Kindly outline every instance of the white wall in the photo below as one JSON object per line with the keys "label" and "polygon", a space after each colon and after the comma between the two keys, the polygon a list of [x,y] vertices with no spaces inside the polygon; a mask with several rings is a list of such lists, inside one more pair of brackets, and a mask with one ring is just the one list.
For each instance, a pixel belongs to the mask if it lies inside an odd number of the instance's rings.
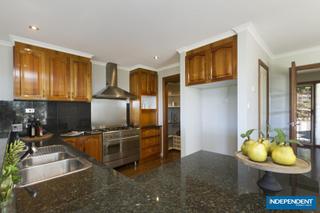
{"label": "white wall", "polygon": [[8,46],[4,46],[0,45],[0,95],[0,100],[12,100],[13,98],[13,48]]}
{"label": "white wall", "polygon": [[181,156],[183,157],[187,155],[191,154],[197,151],[201,150],[201,97],[200,90],[195,88],[187,87],[185,85],[185,52],[180,54],[180,77],[181,109]]}
{"label": "white wall", "polygon": [[200,91],[201,99],[201,138],[201,146],[202,150],[210,151],[228,155],[234,155],[234,153],[237,149],[237,85],[231,85],[215,88],[203,89]]}
{"label": "white wall", "polygon": [[[267,65],[270,64],[270,58],[261,46],[256,39],[247,29],[238,33],[238,92],[238,135],[238,149],[240,149],[243,141],[239,134],[253,128],[256,129],[258,128],[258,59],[263,60]],[[255,133],[254,137],[257,137],[257,133]]]}
{"label": "white wall", "polygon": [[312,49],[298,52],[288,53],[285,55],[278,57],[273,60],[271,65],[270,80],[270,123],[272,127],[276,127],[285,129],[288,134],[289,130],[289,115],[290,111],[289,106],[289,67],[291,67],[291,62],[295,61],[297,66],[316,63],[320,63],[320,49]]}
{"label": "white wall", "polygon": [[[96,99],[92,99],[91,106],[91,118],[92,126],[98,127],[106,123],[108,126],[117,126],[126,124],[126,101],[120,100]],[[95,64],[93,64],[92,69],[92,90],[94,94],[106,86],[106,66]],[[118,69],[118,85],[119,87],[128,91],[129,89],[129,72],[125,70]]]}

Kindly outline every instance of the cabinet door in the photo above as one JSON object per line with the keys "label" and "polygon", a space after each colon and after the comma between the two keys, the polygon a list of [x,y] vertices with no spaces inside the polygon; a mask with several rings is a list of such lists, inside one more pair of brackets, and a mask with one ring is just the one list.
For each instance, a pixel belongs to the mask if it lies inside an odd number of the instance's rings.
{"label": "cabinet door", "polygon": [[45,99],[44,94],[44,85],[45,63],[45,53],[39,49],[20,44],[15,44],[15,58],[14,62],[15,66],[14,79],[14,88],[15,98],[20,99],[25,99],[36,100]]}
{"label": "cabinet door", "polygon": [[209,79],[215,81],[231,79],[236,78],[236,71],[237,67],[236,66],[237,58],[236,37],[231,37],[215,43],[212,45],[210,57],[211,59],[211,67],[212,65],[211,71],[209,77]]}
{"label": "cabinet door", "polygon": [[68,143],[69,143],[76,149],[82,152],[84,151],[84,148],[83,141],[82,137],[75,137],[73,138],[67,138],[63,140]]}
{"label": "cabinet door", "polygon": [[140,71],[140,81],[141,95],[148,95],[148,73],[145,71]]}
{"label": "cabinet door", "polygon": [[157,74],[155,73],[148,73],[147,84],[147,94],[150,95],[157,95]]}
{"label": "cabinet door", "polygon": [[100,134],[95,136],[88,136],[84,141],[84,152],[90,156],[95,158],[98,161],[102,161],[102,143]]}
{"label": "cabinet door", "polygon": [[52,100],[69,100],[71,97],[71,77],[69,59],[68,55],[63,53],[53,51],[48,53],[48,69],[49,91],[49,99]]}
{"label": "cabinet door", "polygon": [[78,101],[84,101],[88,102],[91,101],[91,95],[92,97],[91,90],[91,62],[87,59],[86,59],[79,57],[72,57],[71,60],[71,69],[73,82],[72,91],[72,99]]}
{"label": "cabinet door", "polygon": [[135,95],[138,96],[140,96],[140,91],[139,87],[140,89],[139,82],[139,73],[137,72],[133,72],[135,73],[130,73],[130,92]]}
{"label": "cabinet door", "polygon": [[186,85],[191,85],[196,84],[205,83],[207,79],[207,70],[209,69],[207,57],[207,49],[202,49],[204,50],[188,53],[185,59],[186,61],[186,68],[185,66],[186,72]]}

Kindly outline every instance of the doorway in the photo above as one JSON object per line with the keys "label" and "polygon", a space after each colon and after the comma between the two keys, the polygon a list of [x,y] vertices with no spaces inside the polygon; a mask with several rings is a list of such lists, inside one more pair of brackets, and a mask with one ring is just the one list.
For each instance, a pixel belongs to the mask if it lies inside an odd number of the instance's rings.
{"label": "doorway", "polygon": [[320,147],[320,64],[313,64],[300,66],[296,66],[294,61],[292,62],[292,66],[290,69],[290,100],[291,104],[290,109],[291,113],[290,118],[290,135],[291,139],[295,139],[302,143],[304,147]]}
{"label": "doorway", "polygon": [[181,156],[180,152],[181,148],[180,131],[180,75],[178,74],[170,76],[163,78],[163,137],[163,157],[166,158],[174,156],[178,158]]}

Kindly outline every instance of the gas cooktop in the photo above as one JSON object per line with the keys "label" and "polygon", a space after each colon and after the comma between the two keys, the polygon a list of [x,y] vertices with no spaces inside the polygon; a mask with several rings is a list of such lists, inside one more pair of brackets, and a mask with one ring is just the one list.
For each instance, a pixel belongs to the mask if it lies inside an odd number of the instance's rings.
{"label": "gas cooktop", "polygon": [[103,132],[118,131],[123,130],[138,129],[130,126],[121,126],[119,127],[108,127],[94,128],[93,126],[92,131],[95,132]]}

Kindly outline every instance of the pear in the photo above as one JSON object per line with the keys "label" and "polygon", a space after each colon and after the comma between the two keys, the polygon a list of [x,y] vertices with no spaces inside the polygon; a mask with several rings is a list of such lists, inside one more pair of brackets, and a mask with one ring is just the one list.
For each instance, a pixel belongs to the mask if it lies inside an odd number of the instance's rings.
{"label": "pear", "polygon": [[267,151],[268,153],[270,149],[270,144],[271,146],[269,139],[265,138],[263,139],[259,139],[259,142],[263,144],[265,147]]}
{"label": "pear", "polygon": [[272,152],[272,158],[273,162],[282,165],[288,165],[286,166],[294,165],[296,161],[296,155],[295,155],[293,150],[291,146],[287,145],[278,145],[280,146],[276,146]]}
{"label": "pear", "polygon": [[248,150],[251,145],[257,142],[253,141],[255,140],[248,139],[250,140],[247,140],[243,143],[241,147],[241,152],[242,150],[243,155],[248,155]]}
{"label": "pear", "polygon": [[247,155],[248,154],[248,150],[249,146],[253,144],[254,143],[256,142],[253,140],[251,140],[250,136],[253,132],[254,130],[255,132],[255,129],[251,129],[249,130],[248,130],[244,133],[241,134],[241,137],[247,139],[244,142],[241,147],[241,151],[243,155]]}
{"label": "pear", "polygon": [[263,162],[267,160],[267,151],[265,145],[262,143],[257,142],[253,144],[251,144],[248,148],[248,156],[250,160],[258,162]]}
{"label": "pear", "polygon": [[269,155],[271,156],[272,153],[274,149],[278,146],[276,142],[272,142],[269,147]]}

